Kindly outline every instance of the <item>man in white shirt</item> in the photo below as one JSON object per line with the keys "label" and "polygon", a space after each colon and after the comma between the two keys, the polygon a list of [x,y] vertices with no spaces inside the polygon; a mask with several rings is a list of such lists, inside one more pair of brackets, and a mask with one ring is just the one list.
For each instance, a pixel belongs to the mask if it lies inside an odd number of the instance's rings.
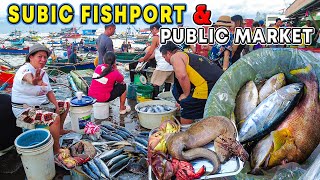
{"label": "man in white shirt", "polygon": [[139,58],[139,62],[149,61],[150,56],[154,53],[157,65],[155,70],[152,75],[151,80],[152,85],[153,83],[154,89],[153,96],[155,97],[158,95],[159,91],[159,86],[163,85],[165,82],[165,91],[170,91],[171,87],[172,82],[173,84],[174,78],[174,74],[173,67],[163,58],[161,52],[160,54],[160,49],[161,45],[160,42],[159,33],[161,25],[157,23],[150,26],[150,30],[153,35],[152,40],[151,46],[149,50],[145,55],[146,56]]}

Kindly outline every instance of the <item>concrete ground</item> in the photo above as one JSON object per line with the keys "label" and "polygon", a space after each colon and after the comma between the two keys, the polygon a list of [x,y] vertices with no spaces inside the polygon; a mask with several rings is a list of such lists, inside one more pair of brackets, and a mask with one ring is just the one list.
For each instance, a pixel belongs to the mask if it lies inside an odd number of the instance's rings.
{"label": "concrete ground", "polygon": [[[109,121],[115,124],[120,125],[132,132],[139,131],[144,131],[149,130],[140,126],[136,111],[135,110],[135,105],[138,103],[134,100],[127,100],[126,105],[129,105],[131,108],[131,112],[128,113],[124,115],[120,115],[119,112],[119,98],[118,98],[111,102],[110,103],[110,109],[109,118],[102,120],[95,120],[95,124],[99,124],[103,121]],[[12,173],[2,174],[0,173],[0,179],[5,179],[22,180],[26,179],[25,173],[22,165],[16,172]],[[58,166],[56,166],[56,175],[54,179],[57,180],[69,180],[70,178],[70,172]],[[120,175],[123,174],[123,176],[118,178],[118,179],[147,179],[147,176],[136,177],[134,178],[134,174],[129,174],[120,173]],[[118,66],[120,71],[124,74],[125,78],[125,82],[129,83],[130,82],[129,77],[129,72],[124,70],[124,66]],[[70,116],[68,116],[65,122],[64,127],[67,129],[71,129],[71,120]],[[7,158],[8,162],[4,157],[4,159],[8,164],[12,164],[17,163],[17,159],[14,160],[16,161],[11,161],[10,158],[8,160]],[[11,150],[14,152],[15,154],[15,150]],[[20,158],[18,158],[18,162],[19,160],[20,162]],[[0,171],[1,172],[1,168]]]}
{"label": "concrete ground", "polygon": [[[128,100],[127,103],[131,108],[131,112],[124,115],[120,115],[119,112],[119,99],[117,99],[110,103],[110,111],[109,118],[104,120],[95,120],[95,124],[99,124],[103,121],[110,121],[115,124],[120,125],[126,128],[132,132],[137,131],[143,131],[147,130],[139,125],[139,120],[138,122],[137,114],[134,108],[136,104],[136,100]],[[3,174],[0,173],[0,179],[3,179],[22,180],[26,179],[25,174],[23,167],[22,165],[17,171],[13,173]],[[62,180],[62,179],[66,180],[71,179],[70,176],[70,172],[58,166],[56,166],[56,175],[54,179],[57,180]],[[65,126],[67,129],[71,129],[71,121],[70,117],[68,117],[65,122]],[[15,163],[17,163],[17,161],[10,161],[10,158],[6,163],[10,164]]]}

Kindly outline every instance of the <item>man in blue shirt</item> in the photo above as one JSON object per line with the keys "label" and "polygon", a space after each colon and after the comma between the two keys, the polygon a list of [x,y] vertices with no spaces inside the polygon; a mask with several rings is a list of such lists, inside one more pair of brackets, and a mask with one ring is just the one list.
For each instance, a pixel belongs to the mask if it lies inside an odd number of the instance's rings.
{"label": "man in blue shirt", "polygon": [[107,51],[111,51],[114,52],[112,38],[111,40],[110,36],[114,35],[116,28],[115,24],[111,23],[112,24],[105,25],[105,29],[104,33],[101,34],[98,38],[96,42],[97,48],[99,55],[98,65],[103,64],[103,58],[105,54]]}

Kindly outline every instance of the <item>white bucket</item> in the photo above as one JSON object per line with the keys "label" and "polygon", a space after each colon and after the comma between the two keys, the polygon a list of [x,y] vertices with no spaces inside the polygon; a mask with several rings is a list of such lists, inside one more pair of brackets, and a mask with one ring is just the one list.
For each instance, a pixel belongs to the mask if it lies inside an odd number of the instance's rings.
{"label": "white bucket", "polygon": [[93,106],[92,105],[88,105],[86,106],[72,106],[71,105],[70,110],[71,126],[72,130],[78,133],[84,133],[84,128],[87,122],[91,122],[92,120],[92,110]]}
{"label": "white bucket", "polygon": [[54,160],[53,145],[54,141],[51,135],[49,142],[39,147],[31,149],[23,149],[16,147],[17,153],[21,154],[21,158],[26,175],[28,180],[52,180],[54,177],[56,173]]}
{"label": "white bucket", "polygon": [[[154,100],[150,101],[147,101],[140,103],[135,106],[135,110],[138,112],[138,116],[140,123],[140,125],[144,127],[149,129],[153,129],[159,127],[162,122],[166,120],[174,120],[174,116],[176,115],[176,108],[175,104],[169,101],[161,100]],[[142,107],[147,106],[150,105],[167,105],[175,108],[173,110],[159,113],[153,113],[143,112],[139,110]]]}
{"label": "white bucket", "polygon": [[97,119],[105,119],[109,117],[109,104],[108,102],[100,103],[102,102],[97,102],[93,104],[93,110],[94,118]]}

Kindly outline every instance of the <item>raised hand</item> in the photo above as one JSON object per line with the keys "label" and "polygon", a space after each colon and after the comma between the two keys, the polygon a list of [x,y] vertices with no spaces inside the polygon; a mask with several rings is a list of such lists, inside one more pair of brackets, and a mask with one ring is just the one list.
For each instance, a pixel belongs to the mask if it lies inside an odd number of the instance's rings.
{"label": "raised hand", "polygon": [[35,85],[43,86],[47,86],[47,84],[42,80],[45,73],[44,71],[40,76],[41,69],[37,69],[34,77],[32,74],[32,84]]}

